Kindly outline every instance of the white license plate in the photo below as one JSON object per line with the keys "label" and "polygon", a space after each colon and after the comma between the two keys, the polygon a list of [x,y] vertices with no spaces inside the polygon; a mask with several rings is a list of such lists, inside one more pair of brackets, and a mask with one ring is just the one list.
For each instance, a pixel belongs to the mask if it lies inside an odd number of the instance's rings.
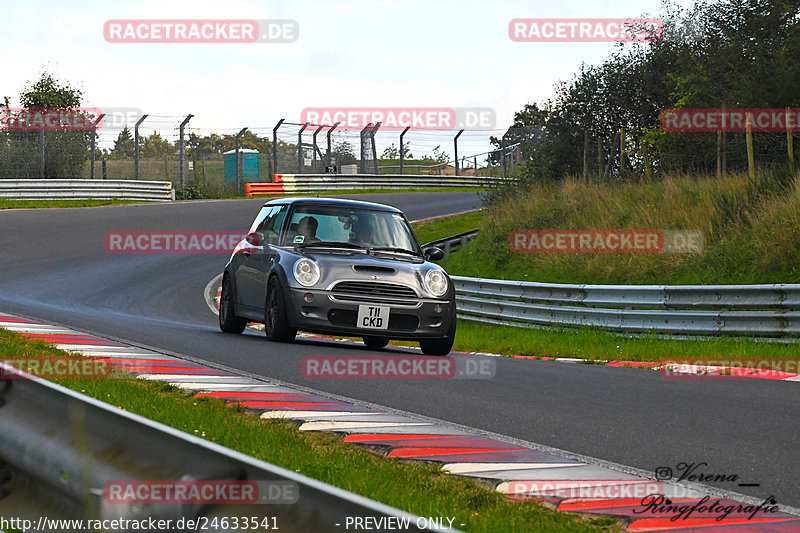
{"label": "white license plate", "polygon": [[388,324],[390,311],[390,307],[386,306],[359,305],[358,312],[358,316],[356,325],[360,328],[371,329],[388,329]]}

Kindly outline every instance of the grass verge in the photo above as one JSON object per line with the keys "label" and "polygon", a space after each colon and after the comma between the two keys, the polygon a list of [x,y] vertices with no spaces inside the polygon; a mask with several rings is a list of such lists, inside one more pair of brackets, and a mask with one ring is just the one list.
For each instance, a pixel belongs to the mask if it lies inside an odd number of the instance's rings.
{"label": "grass verge", "polygon": [[656,361],[689,362],[702,361],[747,361],[755,363],[762,361],[800,361],[800,343],[783,343],[757,342],[746,338],[680,339],[667,339],[652,335],[632,336],[619,334],[588,328],[563,329],[541,328],[526,328],[509,326],[489,325],[459,320],[454,349],[458,350],[539,357],[571,357],[591,360],[630,361]]}
{"label": "grass verge", "polygon": [[475,211],[417,222],[413,222],[412,226],[421,244],[480,228],[484,212],[482,211]]}
{"label": "grass verge", "polygon": [[6,198],[0,198],[0,209],[40,208],[60,208],[83,207],[93,207],[109,205],[119,205],[137,203],[145,203],[141,200],[121,200],[117,199],[103,200],[18,200]]}
{"label": "grass verge", "polygon": [[[206,397],[194,397],[182,390],[164,383],[132,379],[58,380],[59,384],[115,406],[268,462],[421,516],[455,516],[455,524],[465,524],[462,529],[473,532],[564,531],[622,531],[620,523],[611,517],[586,517],[557,512],[535,503],[514,503],[470,479],[442,474],[437,465],[402,461],[382,457],[358,447],[343,443],[334,434],[301,432],[291,423],[275,420],[263,420],[247,413],[239,406],[228,406],[222,401]],[[0,329],[0,353],[5,359],[34,358],[67,355],[51,345],[40,341],[32,341],[9,331]]]}

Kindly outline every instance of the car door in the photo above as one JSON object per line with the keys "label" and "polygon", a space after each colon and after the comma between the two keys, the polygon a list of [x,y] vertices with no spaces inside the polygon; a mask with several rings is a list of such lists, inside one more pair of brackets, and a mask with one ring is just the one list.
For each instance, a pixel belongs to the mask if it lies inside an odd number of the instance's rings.
{"label": "car door", "polygon": [[243,259],[242,272],[245,286],[240,287],[240,301],[245,305],[255,310],[263,311],[266,299],[266,291],[267,279],[272,266],[278,255],[276,248],[278,242],[282,224],[288,210],[288,206],[274,206],[258,224],[255,231],[263,236],[263,242],[261,246],[253,246],[249,248]]}

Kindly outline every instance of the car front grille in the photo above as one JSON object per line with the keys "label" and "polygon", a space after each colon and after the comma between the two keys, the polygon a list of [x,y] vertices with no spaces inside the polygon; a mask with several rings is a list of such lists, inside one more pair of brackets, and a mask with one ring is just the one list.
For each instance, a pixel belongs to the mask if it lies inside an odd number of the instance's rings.
{"label": "car front grille", "polygon": [[397,305],[417,305],[418,301],[418,297],[415,291],[411,288],[403,285],[380,282],[366,281],[343,281],[336,284],[331,291],[334,298],[339,300],[356,302],[361,301],[369,301],[389,303],[393,303]]}

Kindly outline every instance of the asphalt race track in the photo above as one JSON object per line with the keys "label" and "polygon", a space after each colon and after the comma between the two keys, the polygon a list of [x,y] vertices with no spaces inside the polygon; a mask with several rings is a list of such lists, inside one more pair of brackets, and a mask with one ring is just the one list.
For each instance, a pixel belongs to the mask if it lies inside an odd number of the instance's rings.
{"label": "asphalt race track", "polygon": [[[773,493],[779,504],[800,508],[800,464],[797,460],[797,429],[791,423],[800,417],[800,384],[765,379],[704,381],[665,380],[653,371],[503,358],[497,360],[497,376],[490,380],[309,380],[301,377],[300,360],[304,355],[368,354],[368,349],[314,340],[299,340],[292,344],[272,344],[254,331],[238,336],[222,334],[204,299],[203,289],[228,260],[225,255],[121,255],[105,253],[102,236],[109,230],[246,230],[264,200],[229,200],[74,209],[0,210],[0,311],[24,315],[181,354],[349,398],[414,413],[650,471],[683,462],[708,463],[703,472],[738,476],[741,483],[759,483],[760,487],[740,487],[724,482],[713,485],[762,499]],[[391,204],[403,209],[411,220],[481,207],[478,195],[467,192],[363,195],[356,198]]]}

